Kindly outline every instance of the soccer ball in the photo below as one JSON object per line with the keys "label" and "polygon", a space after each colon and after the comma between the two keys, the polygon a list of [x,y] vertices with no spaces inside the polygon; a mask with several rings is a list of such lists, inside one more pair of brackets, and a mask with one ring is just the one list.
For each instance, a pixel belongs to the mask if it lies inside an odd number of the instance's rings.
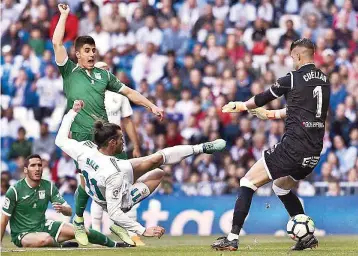
{"label": "soccer ball", "polygon": [[315,225],[312,219],[308,216],[303,214],[299,214],[291,218],[290,219],[287,224],[287,232],[290,237],[294,240],[296,241],[305,240],[309,239],[313,234],[315,230]]}

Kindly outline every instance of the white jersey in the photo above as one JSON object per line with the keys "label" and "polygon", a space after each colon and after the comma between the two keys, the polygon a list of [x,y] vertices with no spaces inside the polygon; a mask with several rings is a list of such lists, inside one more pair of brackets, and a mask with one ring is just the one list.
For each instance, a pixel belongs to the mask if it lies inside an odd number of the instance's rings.
{"label": "white jersey", "polygon": [[111,123],[120,124],[121,118],[123,118],[128,117],[133,115],[133,111],[129,102],[128,98],[120,94],[109,91],[105,91],[105,106],[109,122]]}
{"label": "white jersey", "polygon": [[71,125],[77,113],[71,109],[64,117],[56,139],[56,145],[59,147],[78,163],[78,167],[81,171],[86,181],[86,192],[95,201],[108,211],[109,216],[115,223],[124,228],[140,235],[144,233],[145,228],[135,221],[129,218],[124,212],[129,210],[133,205],[133,194],[131,189],[133,182],[133,171],[132,166],[129,160],[120,160],[111,156],[105,155],[98,151],[97,145],[90,141],[79,142],[68,137]]}
{"label": "white jersey", "polygon": [[[121,119],[124,118],[129,117],[133,115],[133,111],[129,102],[128,98],[120,94],[112,92],[107,90],[105,93],[105,106],[107,114],[108,120],[110,123],[114,123],[120,125]],[[124,142],[124,146],[123,150],[126,151],[126,147]]]}

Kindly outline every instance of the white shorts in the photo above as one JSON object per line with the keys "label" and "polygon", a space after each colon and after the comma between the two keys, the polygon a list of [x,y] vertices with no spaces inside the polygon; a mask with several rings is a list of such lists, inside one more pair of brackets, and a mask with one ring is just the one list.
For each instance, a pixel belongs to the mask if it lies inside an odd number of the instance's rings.
{"label": "white shorts", "polygon": [[[139,182],[140,183],[131,184],[127,183],[125,187],[124,191],[122,191],[121,209],[124,213],[125,212],[129,211],[133,206],[137,204],[150,195],[150,191],[148,187],[143,183]],[[107,212],[107,203],[96,201],[97,204],[101,206],[103,210]]]}

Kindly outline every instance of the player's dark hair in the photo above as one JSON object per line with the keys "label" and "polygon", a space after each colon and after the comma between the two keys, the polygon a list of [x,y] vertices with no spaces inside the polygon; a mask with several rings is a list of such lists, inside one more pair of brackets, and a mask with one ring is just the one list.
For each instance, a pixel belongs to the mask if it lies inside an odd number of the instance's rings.
{"label": "player's dark hair", "polygon": [[81,36],[77,37],[74,44],[76,52],[77,51],[79,51],[82,47],[83,45],[87,44],[91,45],[95,45],[95,43],[94,39],[90,36]]}
{"label": "player's dark hair", "polygon": [[112,123],[103,123],[105,122],[99,120],[95,122],[94,127],[94,142],[98,147],[99,148],[106,146],[111,139],[118,139],[118,135],[117,131],[121,129],[119,125]]}
{"label": "player's dark hair", "polygon": [[290,51],[297,47],[303,47],[310,50],[312,54],[312,56],[315,50],[315,46],[313,42],[310,39],[304,38],[300,39],[299,39],[291,43]]}
{"label": "player's dark hair", "polygon": [[30,160],[36,158],[41,160],[42,162],[42,159],[40,155],[36,154],[32,154],[28,156],[25,160],[24,167],[28,168],[27,167],[29,166]]}

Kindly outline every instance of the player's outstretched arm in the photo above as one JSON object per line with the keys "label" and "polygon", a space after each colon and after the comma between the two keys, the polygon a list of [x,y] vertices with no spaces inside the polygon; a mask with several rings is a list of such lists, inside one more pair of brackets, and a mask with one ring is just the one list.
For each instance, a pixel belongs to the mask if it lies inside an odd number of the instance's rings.
{"label": "player's outstretched arm", "polygon": [[162,120],[164,116],[164,110],[158,107],[151,102],[141,94],[138,92],[126,86],[122,90],[121,88],[120,93],[126,96],[129,100],[138,105],[139,105],[143,106],[147,108],[154,114],[160,118],[160,120]]}
{"label": "player's outstretched arm", "polygon": [[263,106],[275,99],[278,98],[287,93],[293,88],[292,74],[290,73],[285,76],[278,79],[275,84],[274,84],[267,90],[261,93],[256,95],[245,102],[230,102],[222,107],[222,112],[241,112],[246,111],[250,109],[255,109]]}
{"label": "player's outstretched arm", "polygon": [[84,104],[85,103],[81,100],[75,100],[74,103],[73,107],[64,117],[61,124],[57,135],[55,140],[55,144],[59,147],[73,159],[76,160],[80,156],[82,152],[81,153],[82,144],[68,137],[72,123],[74,120],[79,111],[83,108]]}
{"label": "player's outstretched arm", "polygon": [[63,44],[63,40],[65,31],[65,26],[68,15],[70,11],[70,9],[68,5],[64,4],[60,4],[59,3],[58,8],[61,14],[55,29],[52,40],[54,50],[55,54],[55,59],[57,64],[63,64],[66,60],[68,56],[67,53],[66,49]]}
{"label": "player's outstretched arm", "polygon": [[253,115],[258,117],[258,118],[263,120],[272,119],[282,119],[286,118],[286,108],[275,110],[267,110],[261,107],[254,109],[249,109],[248,112]]}
{"label": "player's outstretched arm", "polygon": [[1,215],[1,241],[2,242],[4,234],[5,234],[6,227],[10,218],[10,216],[8,216],[3,213]]}

